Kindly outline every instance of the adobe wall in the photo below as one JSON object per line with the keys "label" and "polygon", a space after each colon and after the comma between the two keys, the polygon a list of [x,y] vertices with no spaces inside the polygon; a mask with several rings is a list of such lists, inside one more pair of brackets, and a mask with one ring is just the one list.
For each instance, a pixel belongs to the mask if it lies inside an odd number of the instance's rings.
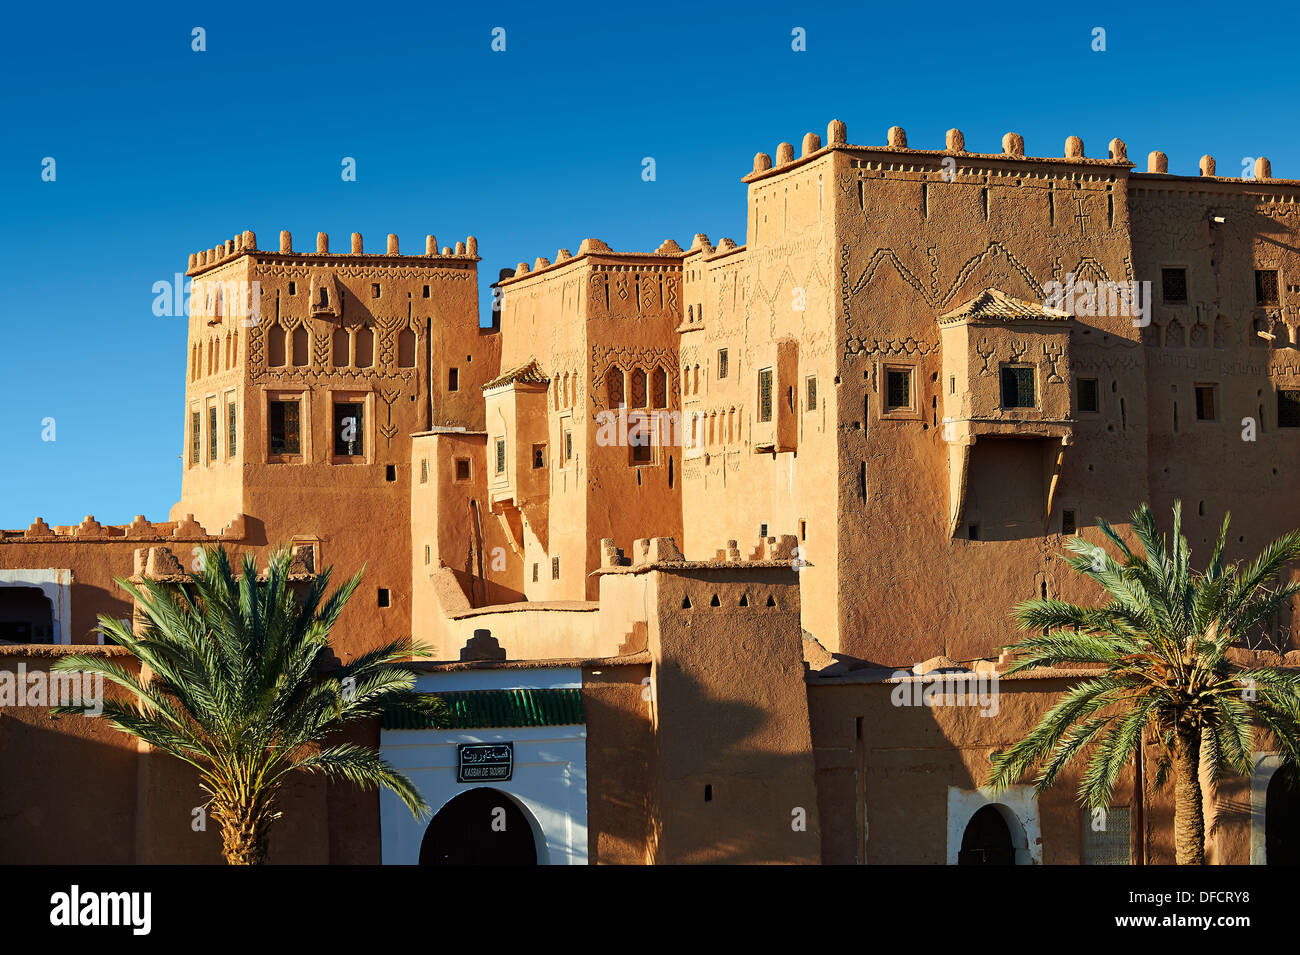
{"label": "adobe wall", "polygon": [[[1045,519],[999,540],[971,540],[949,534],[949,452],[942,425],[938,316],[993,287],[1028,302],[1042,302],[1046,283],[1075,274],[1080,279],[1126,281],[1134,275],[1128,232],[1127,162],[1122,143],[1112,143],[1113,159],[1087,159],[1073,140],[1066,159],[1024,159],[1023,141],[1009,133],[1002,154],[970,154],[959,132],[951,131],[947,150],[908,149],[903,131],[894,129],[886,148],[849,147],[833,155],[836,191],[837,337],[840,342],[837,397],[843,423],[838,486],[841,588],[848,597],[840,601],[840,650],[886,665],[909,664],[942,653],[960,661],[990,656],[1014,635],[1006,615],[1014,601],[1047,595],[1086,601],[1094,596],[1055,555],[1062,546],[1061,500],[1076,511],[1081,536],[1100,542],[1094,523],[1103,516],[1122,529],[1128,512],[1146,496],[1145,390],[1136,330],[1129,315],[1075,319],[1070,370],[1095,369],[1104,377],[1104,413],[1074,427],[1073,444],[1065,449],[1056,502],[1047,516],[1045,495],[1037,503]],[[912,369],[915,394],[910,412],[891,412],[884,404],[885,366]],[[1025,348],[1040,381],[1065,371],[1048,352]],[[972,473],[987,469],[979,439],[973,447]]]}
{"label": "adobe wall", "polygon": [[[1184,528],[1194,552],[1204,558],[1213,544],[1225,511],[1233,513],[1227,551],[1229,560],[1252,556],[1283,531],[1300,525],[1300,505],[1292,499],[1289,482],[1300,460],[1300,431],[1279,427],[1276,391],[1300,388],[1300,360],[1296,338],[1300,254],[1295,249],[1300,193],[1293,184],[1215,176],[1212,158],[1206,176],[1188,177],[1152,172],[1131,177],[1135,270],[1153,280],[1154,306],[1151,325],[1143,331],[1149,430],[1148,495],[1157,514],[1167,513],[1175,498],[1183,501]],[[1278,303],[1270,306],[1256,305],[1255,269],[1278,270]],[[1186,269],[1186,302],[1165,301],[1161,280],[1163,268]],[[1215,386],[1214,420],[1197,421],[1195,387],[1201,383]],[[1272,635],[1282,648],[1297,646],[1288,612]],[[1152,166],[1162,166],[1159,153]]]}
{"label": "adobe wall", "polygon": [[[684,551],[690,559],[711,557],[730,540],[745,541],[764,535],[796,534],[806,566],[802,573],[804,627],[834,649],[838,641],[836,608],[839,585],[835,570],[839,548],[835,495],[827,492],[838,467],[838,424],[834,402],[837,352],[834,338],[833,229],[836,195],[828,161],[814,161],[783,177],[750,183],[747,192],[747,242],[743,248],[726,238],[715,247],[699,235],[685,263],[687,314],[681,338],[684,412],[699,416],[699,442],[688,454],[683,473]],[[773,368],[772,425],[759,422],[758,372]],[[816,408],[810,406],[809,379],[816,382]],[[771,161],[761,153],[755,167]],[[821,146],[808,141],[809,155]],[[727,351],[724,377],[721,350]]]}

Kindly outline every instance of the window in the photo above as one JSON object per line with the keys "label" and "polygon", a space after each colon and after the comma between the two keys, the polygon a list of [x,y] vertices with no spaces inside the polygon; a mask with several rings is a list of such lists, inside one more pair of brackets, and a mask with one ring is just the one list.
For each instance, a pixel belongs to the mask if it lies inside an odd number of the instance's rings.
{"label": "window", "polygon": [[1076,533],[1077,528],[1076,517],[1076,513],[1074,509],[1063,509],[1062,514],[1062,535],[1072,535]]}
{"label": "window", "polygon": [[558,580],[560,576],[560,558],[555,556],[552,560],[552,564],[551,571],[553,580]]}
{"label": "window", "polygon": [[573,433],[571,428],[565,428],[563,434],[563,460],[566,464],[572,460],[573,456]]}
{"label": "window", "polygon": [[1097,379],[1078,379],[1078,411],[1086,413],[1097,413],[1099,409],[1099,392]]}
{"label": "window", "polygon": [[760,539],[766,539],[768,536],[769,525],[766,523],[762,523],[760,526]]}
{"label": "window", "polygon": [[1277,270],[1255,270],[1256,304],[1262,306],[1275,306],[1279,305],[1278,284],[1278,275]]}
{"label": "window", "polygon": [[454,464],[454,480],[458,483],[464,483],[469,481],[471,477],[471,463],[469,458],[456,458]]}
{"label": "window", "polygon": [[296,295],[296,284],[293,280],[288,283],[288,295]]}
{"label": "window", "polygon": [[616,367],[608,370],[606,374],[607,403],[610,408],[616,409],[624,405],[624,374],[622,370]]}
{"label": "window", "polygon": [[377,283],[371,283],[371,297],[376,299],[380,297],[381,293],[380,289],[380,285]]}
{"label": "window", "polygon": [[535,561],[532,566],[532,582],[537,583],[539,579],[539,564]]}
{"label": "window", "polygon": [[407,327],[398,334],[398,366],[405,368],[414,367],[416,362],[416,347],[417,339],[414,331]]}
{"label": "window", "polygon": [[289,455],[301,453],[300,438],[300,402],[296,400],[287,401],[270,401],[269,406],[269,454],[274,455]]}
{"label": "window", "polygon": [[397,479],[396,470],[396,466],[391,464],[385,466],[385,480],[388,482],[395,482]]}
{"label": "window", "polygon": [[980,538],[979,527],[979,523],[969,523],[967,529],[967,535],[969,540],[974,541],[978,541]]}
{"label": "window", "polygon": [[364,407],[361,402],[335,402],[333,415],[334,437],[334,454],[338,456],[364,456]]}
{"label": "window", "polygon": [[370,328],[363,326],[358,328],[354,336],[355,356],[355,366],[362,368],[372,367],[374,354],[374,334]]}
{"label": "window", "polygon": [[235,401],[231,400],[227,406],[228,456],[232,458],[236,456],[237,450],[237,414]]}
{"label": "window", "polygon": [[773,381],[773,371],[770,367],[758,371],[758,421],[763,422],[768,422],[772,420],[772,413],[773,399],[772,395]]}
{"label": "window", "polygon": [[1130,829],[1130,807],[1110,807],[1101,812],[1088,809],[1082,811],[1083,836],[1082,845],[1083,865],[1130,865],[1132,861]]}
{"label": "window", "polygon": [[643,415],[630,416],[628,427],[628,439],[631,463],[637,465],[653,463],[652,431],[650,419]]}
{"label": "window", "polygon": [[201,413],[194,410],[191,414],[191,447],[190,464],[197,465],[200,461],[201,435],[200,437],[201,423]]}
{"label": "window", "polygon": [[539,469],[546,467],[546,444],[534,444],[532,447],[532,468]]}
{"label": "window", "polygon": [[377,605],[380,607],[387,607],[391,606],[391,596],[388,588],[378,588],[377,595]]}
{"label": "window", "polygon": [[911,396],[911,386],[912,374],[911,369],[903,369],[895,368],[886,370],[886,410],[910,409],[912,405]]}
{"label": "window", "polygon": [[504,438],[497,438],[495,442],[495,473],[499,474],[503,474],[505,470],[506,458],[506,442]]}
{"label": "window", "polygon": [[665,370],[661,368],[656,368],[651,375],[651,406],[655,408],[668,408],[667,387],[667,375]]}
{"label": "window", "polygon": [[428,479],[428,459],[426,458],[421,460],[420,469],[420,483],[423,484],[427,483]]}
{"label": "window", "polygon": [[423,285],[422,293],[422,297],[426,299],[430,298],[430,286],[426,284],[427,285]]}
{"label": "window", "polygon": [[809,412],[817,410],[817,402],[818,398],[817,387],[817,379],[809,376],[806,380],[806,408]]}
{"label": "window", "polygon": [[1165,304],[1185,304],[1187,299],[1186,268],[1163,268],[1162,273],[1162,297]]}
{"label": "window", "polygon": [[1215,402],[1215,385],[1196,385],[1195,389],[1196,409],[1196,417],[1198,421],[1212,421],[1216,419]]}
{"label": "window", "polygon": [[458,368],[452,367],[448,369],[447,390],[450,392],[455,392],[459,390],[459,377]]}
{"label": "window", "polygon": [[1036,407],[1034,372],[1033,367],[1013,366],[1002,366],[1001,371],[1001,408],[1032,408]]}
{"label": "window", "polygon": [[335,367],[346,367],[349,363],[350,338],[348,332],[342,328],[338,328],[332,333],[331,340],[332,362]]}
{"label": "window", "polygon": [[719,350],[717,354],[717,378],[724,379],[728,377],[729,365],[729,361],[728,350],[724,348]]}
{"label": "window", "polygon": [[1277,394],[1278,420],[1278,427],[1296,428],[1300,426],[1300,390],[1279,390]]}
{"label": "window", "polygon": [[217,409],[215,405],[208,406],[208,462],[216,461],[218,456],[218,422]]}
{"label": "window", "polygon": [[431,546],[427,544],[424,547],[424,563],[427,565],[431,563]]}

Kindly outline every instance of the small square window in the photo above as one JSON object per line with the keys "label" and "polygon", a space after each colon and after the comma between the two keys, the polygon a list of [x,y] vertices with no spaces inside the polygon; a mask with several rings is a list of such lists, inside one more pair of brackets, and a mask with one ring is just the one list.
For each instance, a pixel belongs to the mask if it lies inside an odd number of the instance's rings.
{"label": "small square window", "polygon": [[505,473],[506,459],[506,442],[504,438],[497,438],[495,442],[495,473],[500,474]]}
{"label": "small square window", "polygon": [[728,349],[724,348],[718,350],[717,357],[717,365],[718,371],[717,376],[720,380],[728,377],[729,365]]}
{"label": "small square window", "polygon": [[1300,390],[1278,390],[1277,395],[1278,421],[1278,427],[1295,428],[1300,427]]}
{"label": "small square window", "polygon": [[295,400],[269,402],[269,454],[274,455],[293,455],[301,453],[300,434],[300,402]]}
{"label": "small square window", "polygon": [[532,468],[539,469],[546,467],[546,444],[534,444],[532,447]]}
{"label": "small square window", "polygon": [[1279,305],[1278,280],[1278,270],[1255,270],[1256,304],[1262,306],[1275,306]]}
{"label": "small square window", "polygon": [[766,523],[761,523],[760,526],[760,539],[764,540],[768,537],[768,533],[769,525]]}
{"label": "small square window", "polygon": [[1036,408],[1034,369],[1030,367],[1016,366],[1003,366],[1001,370],[1001,407],[1006,408]]}
{"label": "small square window", "polygon": [[1162,299],[1167,304],[1185,304],[1188,298],[1187,293],[1186,268],[1162,268]]}
{"label": "small square window", "polygon": [[1212,421],[1216,419],[1215,396],[1216,387],[1212,385],[1195,385],[1196,415],[1198,421]]}
{"label": "small square window", "polygon": [[558,580],[560,577],[560,558],[555,556],[552,560],[552,564],[551,571],[553,580]]}
{"label": "small square window", "polygon": [[296,284],[293,280],[288,283],[288,295],[296,295]]}
{"label": "small square window", "polygon": [[886,410],[906,410],[912,407],[911,391],[912,373],[911,369],[886,369]]}
{"label": "small square window", "polygon": [[1077,529],[1076,518],[1076,513],[1074,509],[1063,509],[1062,514],[1062,535],[1071,535],[1075,534]]}
{"label": "small square window", "polygon": [[380,285],[377,283],[371,283],[371,298],[379,298],[381,293],[380,292]]}
{"label": "small square window", "polygon": [[394,482],[397,480],[396,469],[396,465],[386,465],[385,470],[385,480],[388,482]]}
{"label": "small square window", "polygon": [[969,523],[967,529],[967,535],[969,540],[978,541],[980,537],[979,527],[978,523]]}
{"label": "small square window", "polygon": [[459,390],[459,377],[458,368],[452,367],[448,369],[448,379],[447,390],[450,392],[455,392]]}
{"label": "small square window", "polygon": [[422,297],[426,299],[430,298],[430,285],[424,285],[422,291]]}
{"label": "small square window", "polygon": [[1078,408],[1081,413],[1097,413],[1099,409],[1099,396],[1098,379],[1078,379]]}
{"label": "small square window", "polygon": [[457,483],[464,483],[469,481],[471,476],[471,463],[469,458],[457,458],[454,463],[455,469],[454,474],[454,478]]}
{"label": "small square window", "polygon": [[389,589],[385,588],[378,588],[377,597],[377,603],[379,607],[387,607],[391,606],[391,597]]}
{"label": "small square window", "polygon": [[808,411],[813,411],[817,410],[818,395],[817,384],[817,379],[809,376],[806,380],[806,407]]}
{"label": "small square window", "polygon": [[364,405],[359,402],[343,402],[335,402],[333,413],[334,441],[334,455],[339,456],[355,457],[364,455]]}

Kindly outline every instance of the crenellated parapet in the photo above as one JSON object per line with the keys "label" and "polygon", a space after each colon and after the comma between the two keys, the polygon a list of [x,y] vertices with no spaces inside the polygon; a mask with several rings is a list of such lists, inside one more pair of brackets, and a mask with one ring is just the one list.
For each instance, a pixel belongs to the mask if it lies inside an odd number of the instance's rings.
{"label": "crenellated parapet", "polygon": [[477,238],[472,235],[440,250],[435,235],[426,235],[423,254],[402,255],[397,234],[387,234],[383,251],[366,252],[361,232],[351,232],[348,252],[331,252],[328,232],[317,232],[315,252],[295,251],[291,233],[287,230],[280,231],[278,251],[258,249],[254,231],[247,230],[217,246],[189,254],[187,275],[197,275],[216,267],[228,264],[245,255],[301,256],[314,259],[327,257],[341,261],[363,257],[400,259],[404,261],[420,261],[429,259],[471,261],[479,261]]}
{"label": "crenellated parapet", "polygon": [[241,541],[246,535],[246,516],[240,512],[217,533],[210,532],[194,520],[193,514],[187,514],[180,521],[150,522],[142,515],[137,515],[131,523],[123,525],[104,525],[89,514],[77,525],[50,525],[42,518],[38,516],[26,530],[0,530],[0,544],[45,543],[69,543],[168,540],[191,542]]}

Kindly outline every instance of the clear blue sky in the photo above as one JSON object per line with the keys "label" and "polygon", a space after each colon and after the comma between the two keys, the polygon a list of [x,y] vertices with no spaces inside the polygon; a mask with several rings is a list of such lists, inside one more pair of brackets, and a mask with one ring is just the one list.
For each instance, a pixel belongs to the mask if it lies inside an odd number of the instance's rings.
{"label": "clear blue sky", "polygon": [[[444,244],[478,235],[483,288],[501,268],[596,236],[618,249],[651,250],[669,236],[685,245],[696,231],[744,242],[744,176],[754,155],[843,118],[852,143],[882,143],[889,125],[902,125],[914,146],[937,148],[952,125],[961,128],[972,151],[998,151],[1004,131],[1019,131],[1031,155],[1061,155],[1067,135],[1081,135],[1091,156],[1118,134],[1140,165],[1151,148],[1169,153],[1171,171],[1193,175],[1202,152],[1217,156],[1220,174],[1235,174],[1244,156],[1268,155],[1277,176],[1300,177],[1294,39],[1299,16],[1281,3],[1256,16],[1248,8],[1164,3],[1147,13],[1111,4],[1042,4],[1008,10],[986,4],[577,4],[316,4],[12,5],[5,12],[0,100],[5,140],[0,162],[3,337],[0,341],[0,528],[24,528],[39,514],[51,523],[164,518],[179,494],[185,364],[183,319],[154,317],[152,284],[185,269],[187,254],[252,228],[265,248],[287,227],[303,249],[324,229],[339,249],[354,229],[376,250],[390,231],[415,252],[430,231]],[[205,27],[207,52],[191,51],[191,29]],[[357,182],[340,179],[345,155],[357,159]],[[792,28],[807,29],[807,51],[791,51]],[[506,52],[491,52],[491,30],[506,28]],[[57,181],[41,181],[41,161],[56,159]],[[1106,52],[1091,50],[1093,27],[1106,29]],[[641,181],[645,156],[656,159],[657,181]],[[45,417],[56,419],[56,441],[41,441]]]}

